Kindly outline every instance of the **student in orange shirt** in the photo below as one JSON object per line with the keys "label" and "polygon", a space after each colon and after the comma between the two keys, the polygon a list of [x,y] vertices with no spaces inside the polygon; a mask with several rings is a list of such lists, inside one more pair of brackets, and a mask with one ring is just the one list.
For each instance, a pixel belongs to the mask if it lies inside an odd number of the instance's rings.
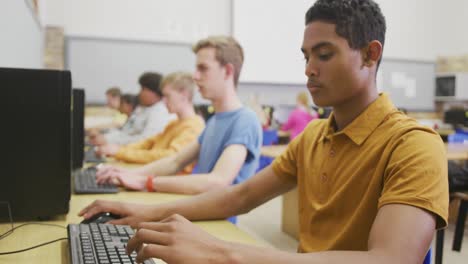
{"label": "student in orange shirt", "polygon": [[[334,107],[330,119],[311,122],[304,132],[290,143],[286,152],[258,174],[241,184],[170,203],[155,205],[139,205],[99,200],[79,212],[87,218],[105,210],[123,217],[109,223],[130,224],[140,229],[127,245],[127,253],[137,251],[137,262],[156,256],[169,263],[292,263],[409,264],[422,263],[431,243],[436,228],[447,226],[448,199],[447,163],[443,143],[437,133],[398,111],[387,94],[379,94],[376,85],[376,76],[385,40],[385,20],[378,5],[372,0],[318,0],[307,12],[302,49],[305,59],[305,71],[308,89],[316,105]],[[297,185],[299,196],[300,243],[298,254],[267,248],[259,248],[220,240],[208,234],[187,220],[222,219],[228,216],[247,212],[274,197],[291,190]]]}
{"label": "student in orange shirt", "polygon": [[[169,113],[176,114],[178,119],[169,123],[162,132],[151,137],[129,145],[121,146],[114,144],[110,144],[99,147],[98,152],[103,155],[112,156],[119,160],[127,162],[145,164],[172,155],[176,153],[193,142],[195,142],[199,135],[205,127],[203,119],[195,113],[192,101],[196,85],[190,73],[176,72],[165,76],[161,83],[163,99],[168,109]],[[193,164],[184,168],[184,173],[190,173],[193,168]]]}

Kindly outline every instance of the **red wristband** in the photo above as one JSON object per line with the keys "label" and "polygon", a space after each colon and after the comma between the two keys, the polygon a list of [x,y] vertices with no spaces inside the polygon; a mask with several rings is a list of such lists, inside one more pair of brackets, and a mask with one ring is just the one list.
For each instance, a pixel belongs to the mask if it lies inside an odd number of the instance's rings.
{"label": "red wristband", "polygon": [[148,192],[152,192],[156,191],[154,189],[153,180],[153,176],[149,175],[148,177],[147,175],[146,188]]}

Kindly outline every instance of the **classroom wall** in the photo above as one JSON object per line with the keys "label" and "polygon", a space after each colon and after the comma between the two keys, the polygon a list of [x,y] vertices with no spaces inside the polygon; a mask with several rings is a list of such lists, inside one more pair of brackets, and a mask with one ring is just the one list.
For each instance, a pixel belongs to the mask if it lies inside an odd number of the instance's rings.
{"label": "classroom wall", "polygon": [[[197,39],[208,34],[232,34],[239,39],[245,50],[246,57],[239,89],[241,96],[247,98],[250,92],[268,95],[264,99],[269,103],[281,100],[294,103],[296,90],[304,88],[304,63],[299,49],[302,38],[304,13],[314,1],[306,0],[285,1],[281,0],[203,0],[199,1],[181,0],[170,1],[144,0],[133,2],[126,0],[42,0],[47,2],[46,13],[50,14],[45,24],[61,24],[65,27],[67,36],[72,42],[87,38],[96,42],[105,41],[109,46],[112,41],[119,42],[119,46],[128,50],[131,58],[134,51],[139,56],[138,48],[142,42],[149,44],[156,55],[165,50],[165,56],[172,58],[169,66],[161,64],[157,70],[165,73],[172,69],[172,64],[185,65],[185,69],[192,69],[193,58],[181,56],[181,45],[188,47]],[[467,19],[468,1],[454,0],[376,0],[380,5],[387,20],[387,40],[383,58],[402,65],[401,71],[411,74],[414,63],[424,66],[428,63],[434,63],[438,55],[453,55],[468,53],[468,35],[462,33]],[[85,78],[85,67],[78,69],[75,65],[84,65],[71,60],[93,61],[96,56],[90,51],[94,46],[88,45],[88,51],[76,50],[69,44],[67,51],[67,63],[77,77],[75,84],[92,89],[92,101],[104,101],[103,91],[107,88],[101,83],[81,83]],[[122,86],[128,86],[135,76],[123,76],[121,71],[112,73],[112,68],[118,68],[123,66],[116,66],[109,69],[109,76],[115,76],[113,80],[117,83],[122,80]],[[113,61],[124,63],[128,54],[114,53]],[[129,73],[135,74],[141,67],[126,65]],[[428,106],[433,99],[423,95],[428,102],[418,102],[419,106]],[[433,91],[433,86],[417,87],[417,90]],[[407,96],[400,101],[397,95],[397,104],[409,102]],[[167,44],[177,47],[167,51]],[[97,50],[107,49],[99,44]],[[427,71],[423,74],[435,74]]]}
{"label": "classroom wall", "polygon": [[[304,26],[304,14],[314,1],[300,0],[291,1],[273,0],[258,0],[254,1],[234,0],[233,33],[244,46],[246,55],[246,64],[244,68],[244,74],[241,80],[247,82],[295,83],[299,84],[304,81],[303,72],[303,56],[300,50]],[[428,62],[434,62],[439,55],[468,53],[468,35],[463,33],[468,22],[468,1],[456,0],[376,0],[386,18],[387,26],[386,41],[383,56],[384,58]]]}
{"label": "classroom wall", "polygon": [[130,40],[167,42],[174,43],[191,43],[210,34],[230,34],[231,26],[231,0],[202,0],[198,1],[186,0],[140,0],[136,1],[122,0],[47,0],[49,4],[47,9],[50,15],[50,19],[46,19],[45,24],[63,25],[67,35],[77,37],[87,37]]}
{"label": "classroom wall", "polygon": [[438,56],[456,56],[468,54],[468,34],[466,34],[466,25],[468,25],[468,1],[464,0],[445,0],[443,1],[437,1],[437,10],[434,14],[433,20],[436,21],[436,29],[437,35],[434,36],[435,38]]}
{"label": "classroom wall", "polygon": [[42,68],[43,40],[43,33],[38,20],[33,16],[32,12],[24,0],[1,0],[0,5],[0,67],[36,68]]}

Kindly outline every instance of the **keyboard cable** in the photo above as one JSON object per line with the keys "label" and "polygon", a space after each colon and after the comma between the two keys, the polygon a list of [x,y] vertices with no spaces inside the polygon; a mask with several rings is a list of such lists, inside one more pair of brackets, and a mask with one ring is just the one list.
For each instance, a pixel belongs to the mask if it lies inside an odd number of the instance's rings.
{"label": "keyboard cable", "polygon": [[[27,248],[13,251],[5,252],[0,252],[0,255],[4,255],[20,253],[50,244],[63,240],[67,240],[69,238],[67,237],[63,237],[65,238],[60,238],[50,241],[46,242]],[[13,233],[13,231],[24,226],[29,225],[38,225],[49,226],[58,227],[66,229],[66,227],[57,224],[39,223],[26,223],[18,226],[14,227],[8,231],[0,235],[0,240],[5,238]]]}

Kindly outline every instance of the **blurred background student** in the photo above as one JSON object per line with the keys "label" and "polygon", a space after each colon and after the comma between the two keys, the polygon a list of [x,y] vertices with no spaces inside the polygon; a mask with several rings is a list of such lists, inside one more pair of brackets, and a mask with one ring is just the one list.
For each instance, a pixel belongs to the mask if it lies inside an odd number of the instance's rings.
{"label": "blurred background student", "polygon": [[116,144],[123,145],[135,142],[161,132],[169,122],[176,118],[176,115],[170,114],[162,100],[162,93],[160,89],[160,83],[162,78],[161,74],[154,72],[145,72],[140,77],[138,81],[141,89],[139,95],[139,105],[134,111],[132,125],[121,129],[114,129],[106,133],[90,133],[90,141],[93,145],[100,146],[107,144]]}
{"label": "blurred background student", "polygon": [[288,117],[287,121],[282,125],[281,130],[288,131],[290,132],[290,140],[294,139],[297,135],[301,133],[310,121],[319,118],[319,116],[317,112],[311,108],[309,101],[309,95],[305,92],[299,92],[296,98],[296,108],[292,111]]}
{"label": "blurred background student", "polygon": [[[99,147],[98,153],[107,156],[112,156],[117,159],[125,162],[145,164],[152,162],[177,153],[187,146],[195,142],[205,126],[204,119],[196,114],[192,102],[194,92],[197,88],[196,84],[192,77],[192,73],[179,72],[175,72],[166,76],[162,81],[161,85],[164,101],[170,113],[176,114],[178,118],[167,125],[163,132],[157,134],[150,137],[134,143],[122,146],[114,144],[110,144]],[[184,168],[183,174],[192,173],[193,163]]]}

